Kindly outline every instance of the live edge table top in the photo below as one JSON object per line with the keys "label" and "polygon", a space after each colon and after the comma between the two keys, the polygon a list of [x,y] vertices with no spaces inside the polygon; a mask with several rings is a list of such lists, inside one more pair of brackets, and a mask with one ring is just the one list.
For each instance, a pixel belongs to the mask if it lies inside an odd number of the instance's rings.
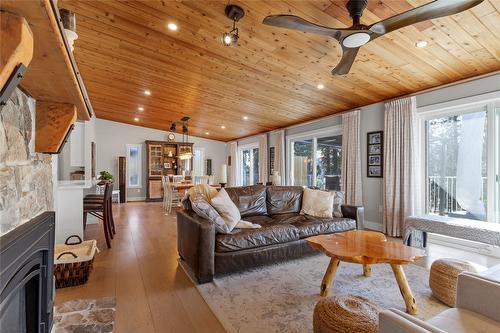
{"label": "live edge table top", "polygon": [[341,261],[362,264],[371,264],[384,263],[401,265],[413,262],[425,256],[425,252],[421,249],[413,248],[397,242],[387,241],[385,235],[379,232],[355,230],[334,234],[313,236],[306,239],[311,246],[323,252],[330,257],[339,259]]}

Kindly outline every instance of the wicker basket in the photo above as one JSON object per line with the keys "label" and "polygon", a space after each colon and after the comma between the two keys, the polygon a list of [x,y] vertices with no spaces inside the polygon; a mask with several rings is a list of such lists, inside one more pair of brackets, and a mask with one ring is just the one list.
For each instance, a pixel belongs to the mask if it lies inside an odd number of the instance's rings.
{"label": "wicker basket", "polygon": [[[66,239],[65,244],[56,244],[55,249],[55,254],[54,271],[56,288],[61,288],[79,285],[86,283],[91,272],[95,253],[98,251],[96,240],[83,241],[78,235],[72,235]],[[74,237],[78,238],[78,242],[70,243],[69,240]]]}

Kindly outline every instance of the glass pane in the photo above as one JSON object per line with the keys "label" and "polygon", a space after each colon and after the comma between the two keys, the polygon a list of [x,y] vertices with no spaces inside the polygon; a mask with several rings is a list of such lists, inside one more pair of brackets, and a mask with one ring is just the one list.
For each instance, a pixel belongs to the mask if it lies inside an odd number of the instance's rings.
{"label": "glass pane", "polygon": [[259,150],[258,148],[254,148],[253,151],[253,184],[255,184],[259,183]]}
{"label": "glass pane", "polygon": [[251,161],[250,150],[243,150],[242,153],[242,185],[245,186],[250,185]]}
{"label": "glass pane", "polygon": [[293,175],[294,185],[303,186],[307,186],[309,187],[313,186],[313,138],[308,140],[304,140],[298,141],[293,142]]}
{"label": "glass pane", "polygon": [[342,135],[332,136],[319,138],[317,139],[316,160],[316,186],[321,189],[334,190],[340,190],[341,161]]}
{"label": "glass pane", "polygon": [[496,173],[495,181],[496,187],[495,194],[496,208],[495,219],[496,223],[500,223],[500,107],[497,107],[495,113],[496,120],[495,125],[495,139],[497,150],[496,148],[495,165]]}
{"label": "glass pane", "polygon": [[486,221],[487,189],[487,113],[485,109],[481,108],[465,114],[434,119],[426,121],[427,137],[427,211],[431,213]]}
{"label": "glass pane", "polygon": [[129,163],[128,172],[129,186],[138,186],[139,184],[139,180],[138,163],[140,163],[138,156],[139,154],[138,147],[134,146],[135,147],[129,147],[129,160],[128,165]]}

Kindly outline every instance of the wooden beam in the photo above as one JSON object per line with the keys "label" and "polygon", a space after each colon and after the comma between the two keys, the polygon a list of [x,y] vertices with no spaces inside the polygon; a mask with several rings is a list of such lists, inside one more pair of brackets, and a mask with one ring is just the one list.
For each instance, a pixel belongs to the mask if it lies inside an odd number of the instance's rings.
{"label": "wooden beam", "polygon": [[48,101],[36,101],[36,127],[35,131],[36,135],[35,142],[35,152],[42,153],[56,154],[60,152],[70,133],[77,118],[77,109],[75,105]]}
{"label": "wooden beam", "polygon": [[66,39],[61,30],[57,9],[54,4],[54,0],[27,0],[23,1],[11,0],[0,0],[0,9],[22,16],[26,19],[33,33],[34,44],[33,59],[24,76],[21,85],[29,94],[37,100],[54,101],[54,102],[74,104],[77,109],[79,120],[89,120],[92,116],[92,107],[88,99],[87,93],[78,69],[72,55],[66,45]]}
{"label": "wooden beam", "polygon": [[0,53],[0,90],[3,88],[9,77],[16,67],[21,63],[28,66],[32,59],[33,55],[33,35],[27,21],[22,17],[8,12],[0,11],[0,38],[1,42]]}

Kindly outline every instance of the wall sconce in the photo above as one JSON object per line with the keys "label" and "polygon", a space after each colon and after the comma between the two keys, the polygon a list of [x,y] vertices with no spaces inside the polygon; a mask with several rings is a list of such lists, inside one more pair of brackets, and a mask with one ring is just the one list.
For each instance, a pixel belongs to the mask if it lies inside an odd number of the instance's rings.
{"label": "wall sconce", "polygon": [[222,36],[222,41],[225,46],[230,46],[237,43],[239,36],[239,32],[237,27],[236,29],[236,24],[245,14],[244,10],[240,7],[236,5],[227,5],[225,8],[225,14],[229,19],[233,20],[233,29],[229,32],[225,32]]}

